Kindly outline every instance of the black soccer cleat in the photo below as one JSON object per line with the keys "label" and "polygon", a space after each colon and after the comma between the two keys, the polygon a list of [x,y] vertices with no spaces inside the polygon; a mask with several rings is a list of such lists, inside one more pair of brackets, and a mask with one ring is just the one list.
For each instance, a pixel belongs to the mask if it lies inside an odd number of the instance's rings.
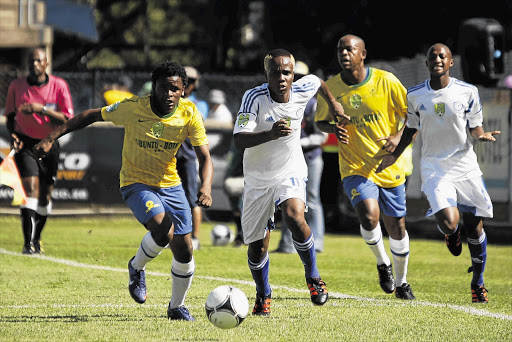
{"label": "black soccer cleat", "polygon": [[179,306],[181,307],[171,309],[170,304],[169,302],[169,304],[167,312],[167,315],[169,320],[175,320],[192,321],[196,321],[196,320],[190,313],[188,309],[184,306]]}
{"label": "black soccer cleat", "polygon": [[272,294],[270,294],[266,296],[259,296],[257,293],[255,303],[252,313],[253,315],[262,316],[266,316],[270,315],[271,295]]}
{"label": "black soccer cleat", "polygon": [[24,244],[22,250],[22,254],[34,254],[35,252],[34,247],[30,244]]}
{"label": "black soccer cleat", "polygon": [[43,245],[41,241],[35,241],[33,242],[34,254],[44,254],[44,252]]}
{"label": "black soccer cleat", "polygon": [[131,296],[136,302],[141,304],[145,302],[147,297],[147,294],[145,278],[145,270],[138,271],[133,268],[131,264],[132,259],[131,258],[128,264],[129,282],[129,291]]}
{"label": "black soccer cleat", "polygon": [[390,294],[394,292],[396,284],[395,285],[395,280],[393,276],[392,265],[387,266],[389,265],[381,264],[383,265],[377,265],[378,272],[379,276],[379,281],[380,285],[384,292]]}
{"label": "black soccer cleat", "polygon": [[307,285],[310,292],[311,300],[315,305],[323,305],[327,302],[328,298],[328,291],[327,291],[325,282],[319,278],[310,278],[305,281],[307,281]]}
{"label": "black soccer cleat", "polygon": [[400,287],[396,287],[395,294],[396,298],[406,300],[412,300],[416,299],[412,291],[410,284],[406,283],[403,283]]}
{"label": "black soccer cleat", "polygon": [[486,288],[482,285],[483,286],[475,285],[471,284],[472,302],[473,303],[480,303],[487,304],[488,302],[487,294],[488,292]]}
{"label": "black soccer cleat", "polygon": [[452,255],[456,256],[460,255],[462,250],[461,235],[461,228],[459,227],[455,233],[448,235],[447,233],[445,236],[445,241],[448,248]]}

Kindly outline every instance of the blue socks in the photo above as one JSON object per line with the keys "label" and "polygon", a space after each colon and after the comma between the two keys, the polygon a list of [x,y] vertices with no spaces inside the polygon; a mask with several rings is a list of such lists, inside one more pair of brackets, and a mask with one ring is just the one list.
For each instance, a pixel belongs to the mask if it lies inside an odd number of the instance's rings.
{"label": "blue socks", "polygon": [[487,254],[487,238],[484,230],[478,239],[473,239],[469,238],[467,239],[471,257],[473,270],[473,278],[471,283],[474,285],[482,286],[484,285],[483,274],[485,269]]}
{"label": "blue socks", "polygon": [[319,272],[317,267],[316,258],[316,253],[314,245],[314,238],[312,232],[310,236],[306,241],[302,242],[298,242],[294,240],[293,241],[294,246],[297,251],[304,266],[305,270],[305,275],[306,279],[313,278],[320,278]]}
{"label": "blue socks", "polygon": [[269,257],[268,252],[260,263],[255,263],[248,259],[248,264],[252,274],[254,280],[256,285],[256,291],[259,296],[266,296],[272,293],[268,278],[269,276]]}
{"label": "blue socks", "polygon": [[[306,279],[311,278],[320,278],[320,277],[316,262],[316,252],[314,246],[314,240],[312,233],[310,237],[303,242],[292,241],[300,257],[305,269],[305,275]],[[269,282],[269,255],[267,253],[261,262],[253,262],[248,259],[248,265],[251,271],[251,273],[256,285],[256,291],[259,296],[268,296],[272,291]]]}

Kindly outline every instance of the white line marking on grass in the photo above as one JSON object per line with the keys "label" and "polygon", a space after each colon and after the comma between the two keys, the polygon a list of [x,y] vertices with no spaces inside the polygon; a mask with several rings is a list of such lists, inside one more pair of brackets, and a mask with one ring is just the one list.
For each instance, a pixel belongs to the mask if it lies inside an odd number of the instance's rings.
{"label": "white line marking on grass", "polygon": [[[329,292],[330,298],[343,299],[351,299],[359,301],[397,306],[399,305],[403,306],[407,305],[420,306],[424,306],[440,308],[448,308],[477,316],[481,316],[506,320],[512,321],[512,315],[491,312],[481,309],[458,305],[434,303],[423,301],[403,301],[391,302],[387,300],[381,300],[373,298],[369,298],[353,296],[337,292]],[[75,267],[92,269],[110,271],[114,272],[127,273],[127,269],[123,269],[105,266],[92,265],[69,260],[56,258],[38,254],[28,255],[10,251],[0,248],[0,253],[8,255],[36,258],[70,266]],[[223,282],[235,283],[243,285],[255,285],[252,281],[241,280],[237,279],[229,279],[220,277],[204,276],[195,275],[194,277],[200,279]],[[291,292],[300,293],[307,293],[307,290],[277,285],[272,285],[272,289],[279,289]],[[168,277],[171,275],[166,273],[147,271],[147,275],[163,277]],[[25,307],[20,305],[20,308]]]}

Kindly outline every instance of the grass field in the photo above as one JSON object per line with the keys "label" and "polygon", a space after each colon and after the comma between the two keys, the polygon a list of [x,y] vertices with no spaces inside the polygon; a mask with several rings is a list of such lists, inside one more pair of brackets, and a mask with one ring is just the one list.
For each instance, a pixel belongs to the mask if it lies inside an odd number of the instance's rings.
{"label": "grass field", "polygon": [[[374,257],[359,236],[327,235],[324,253],[318,255],[319,270],[330,291],[330,301],[323,307],[313,307],[305,284],[302,265],[297,255],[271,254],[270,281],[273,287],[274,297],[271,317],[248,317],[239,327],[229,330],[218,329],[207,321],[204,311],[204,302],[209,292],[219,285],[230,284],[238,287],[246,293],[252,306],[255,292],[246,257],[246,247],[214,247],[209,242],[210,223],[203,224],[201,235],[201,249],[195,253],[196,271],[192,287],[187,298],[187,305],[198,322],[168,322],[166,311],[171,292],[170,262],[173,254],[167,249],[147,266],[148,301],[143,305],[135,304],[128,292],[127,262],[134,254],[145,231],[134,219],[125,217],[89,218],[50,218],[43,234],[45,257],[21,255],[22,237],[19,219],[13,216],[0,216],[0,341],[291,341],[512,341],[512,247],[489,244],[486,280],[490,302],[486,305],[472,305],[470,295],[469,252],[465,244],[461,257],[451,257],[442,240],[412,239],[408,279],[418,300],[406,303],[382,292],[379,286]],[[279,230],[271,238],[271,250],[275,249],[279,240]]]}

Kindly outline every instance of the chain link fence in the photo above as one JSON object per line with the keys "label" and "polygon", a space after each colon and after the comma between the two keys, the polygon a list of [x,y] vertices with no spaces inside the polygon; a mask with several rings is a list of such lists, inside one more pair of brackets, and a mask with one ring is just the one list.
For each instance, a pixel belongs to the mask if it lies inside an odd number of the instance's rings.
{"label": "chain link fence", "polygon": [[[103,90],[114,87],[127,87],[133,94],[138,94],[145,82],[152,80],[149,72],[141,72],[118,70],[93,70],[91,71],[69,72],[54,72],[55,75],[61,77],[67,81],[69,85],[74,105],[75,113],[91,108],[99,107],[105,104],[103,97]],[[203,73],[197,91],[197,97],[206,100],[209,90],[214,88],[223,90],[226,94],[227,103],[226,104],[233,114],[237,113],[245,90],[266,82],[263,73],[251,75],[232,75],[213,73]],[[389,71],[396,75],[406,88],[418,84],[429,77],[428,71],[425,65],[425,56],[419,54],[414,58],[405,58],[392,61],[377,61],[368,63],[368,65]],[[0,72],[0,113],[5,108],[5,100],[10,82],[18,76],[16,72]],[[463,79],[461,65],[459,56],[455,56],[455,64],[450,71],[450,75],[459,79]],[[485,102],[487,96],[492,96],[493,90],[480,89],[482,100]],[[512,63],[508,63],[506,67],[506,74],[512,74]],[[507,60],[512,60],[512,52],[509,52]]]}
{"label": "chain link fence", "polygon": [[[54,72],[54,75],[62,78],[67,81],[71,93],[75,113],[79,113],[87,109],[104,106],[105,102],[103,97],[103,93],[106,89],[119,88],[128,88],[130,92],[138,95],[146,82],[151,81],[151,77],[150,73],[117,70],[113,71],[99,71],[66,72]],[[197,91],[197,96],[202,99],[206,100],[209,90],[214,88],[223,90],[226,94],[227,103],[226,104],[232,113],[236,113],[239,108],[243,94],[246,90],[265,82],[264,74],[258,75],[230,75],[205,73],[201,75],[201,79]],[[15,72],[0,72],[0,114],[4,110],[7,93],[10,82],[20,76]]]}

